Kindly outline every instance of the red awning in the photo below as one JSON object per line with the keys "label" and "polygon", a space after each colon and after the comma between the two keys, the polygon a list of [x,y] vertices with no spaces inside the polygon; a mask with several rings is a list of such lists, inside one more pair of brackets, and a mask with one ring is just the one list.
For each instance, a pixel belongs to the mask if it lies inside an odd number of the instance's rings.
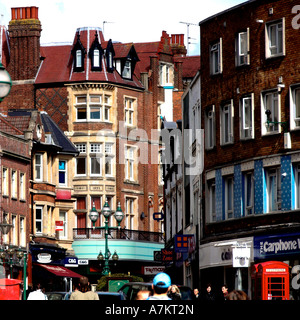
{"label": "red awning", "polygon": [[43,267],[44,268],[48,271],[56,275],[56,276],[74,278],[80,278],[81,276],[81,275],[70,270],[66,268],[61,266],[49,265],[40,264],[39,266]]}

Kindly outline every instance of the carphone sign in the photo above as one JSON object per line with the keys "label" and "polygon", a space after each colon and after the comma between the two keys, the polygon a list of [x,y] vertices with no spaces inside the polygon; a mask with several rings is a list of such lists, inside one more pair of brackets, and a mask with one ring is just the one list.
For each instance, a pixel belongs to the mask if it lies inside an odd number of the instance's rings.
{"label": "carphone sign", "polygon": [[254,237],[254,260],[263,259],[278,258],[283,257],[289,255],[300,254],[300,233],[295,233],[291,234],[275,235],[264,236],[260,236]]}

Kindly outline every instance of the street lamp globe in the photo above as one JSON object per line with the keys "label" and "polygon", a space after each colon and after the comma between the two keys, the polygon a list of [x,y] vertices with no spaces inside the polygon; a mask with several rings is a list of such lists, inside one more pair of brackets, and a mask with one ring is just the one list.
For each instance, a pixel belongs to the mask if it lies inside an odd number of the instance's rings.
{"label": "street lamp globe", "polygon": [[124,213],[122,211],[121,207],[120,202],[118,202],[118,206],[116,211],[114,215],[115,218],[119,225],[120,225],[120,224],[124,217]]}
{"label": "street lamp globe", "polygon": [[0,61],[0,102],[8,95],[11,89],[12,83],[12,82],[11,78],[9,74]]}
{"label": "street lamp globe", "polygon": [[89,214],[89,217],[93,224],[96,222],[99,216],[99,214],[95,207],[95,205],[93,202],[93,206]]}
{"label": "street lamp globe", "polygon": [[107,198],[101,212],[106,219],[108,219],[110,216],[112,212],[112,211],[109,206],[108,203]]}

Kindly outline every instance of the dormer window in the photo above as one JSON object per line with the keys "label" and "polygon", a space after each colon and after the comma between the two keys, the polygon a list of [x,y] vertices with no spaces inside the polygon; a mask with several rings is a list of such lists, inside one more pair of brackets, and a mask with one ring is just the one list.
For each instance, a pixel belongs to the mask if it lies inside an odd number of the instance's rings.
{"label": "dormer window", "polygon": [[113,59],[115,55],[115,52],[113,46],[111,38],[108,42],[105,54],[106,56],[107,71],[109,72],[113,72],[114,68],[113,63]]}
{"label": "dormer window", "polygon": [[81,50],[77,50],[76,53],[75,67],[78,68],[82,68],[82,52]]}
{"label": "dormer window", "polygon": [[104,52],[99,42],[97,33],[95,33],[95,39],[89,51],[89,56],[91,60],[91,70],[94,71],[100,71],[102,70],[101,59],[102,61],[102,56]]}
{"label": "dormer window", "polygon": [[77,41],[74,46],[72,50],[72,54],[74,59],[74,71],[76,72],[80,72],[84,71],[84,59],[86,52],[86,51],[82,44],[80,40],[80,34],[78,31],[77,36]]}
{"label": "dormer window", "polygon": [[125,61],[127,62],[125,62],[122,74],[123,79],[124,78],[131,79],[131,62],[128,58],[128,60]]}

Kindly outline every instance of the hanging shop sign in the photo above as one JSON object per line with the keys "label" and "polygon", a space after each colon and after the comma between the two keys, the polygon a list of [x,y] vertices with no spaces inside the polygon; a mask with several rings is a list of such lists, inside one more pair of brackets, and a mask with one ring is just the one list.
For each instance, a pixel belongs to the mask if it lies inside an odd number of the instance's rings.
{"label": "hanging shop sign", "polygon": [[183,253],[191,253],[195,251],[196,244],[195,241],[195,236],[190,234],[185,234],[187,235],[176,235],[175,238],[175,252],[178,253],[178,252]]}
{"label": "hanging shop sign", "polygon": [[294,233],[290,234],[259,236],[254,237],[254,260],[262,260],[269,259],[267,260],[278,258],[282,258],[293,255],[300,255],[300,233]]}
{"label": "hanging shop sign", "polygon": [[232,261],[233,267],[239,268],[242,267],[249,267],[250,263],[250,258],[251,252],[249,247],[234,247],[232,250]]}

